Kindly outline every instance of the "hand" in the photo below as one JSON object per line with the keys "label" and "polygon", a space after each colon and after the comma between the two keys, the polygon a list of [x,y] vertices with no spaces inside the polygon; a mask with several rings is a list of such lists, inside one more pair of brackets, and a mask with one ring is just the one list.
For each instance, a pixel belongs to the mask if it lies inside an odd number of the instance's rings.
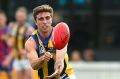
{"label": "hand", "polygon": [[49,58],[52,58],[52,54],[51,56],[50,52],[47,52],[42,56],[45,62],[46,60],[47,62],[51,59]]}
{"label": "hand", "polygon": [[60,78],[60,75],[61,71],[60,73],[61,65],[59,65],[56,69],[54,73],[49,76],[44,77],[47,79],[50,79],[54,77],[56,77],[58,79]]}

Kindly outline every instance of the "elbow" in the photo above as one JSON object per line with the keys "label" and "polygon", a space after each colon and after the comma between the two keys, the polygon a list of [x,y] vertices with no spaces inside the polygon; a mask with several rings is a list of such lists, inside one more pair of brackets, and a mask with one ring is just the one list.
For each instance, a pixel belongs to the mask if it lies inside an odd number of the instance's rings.
{"label": "elbow", "polygon": [[37,68],[33,66],[32,67],[33,70],[37,70]]}
{"label": "elbow", "polygon": [[38,70],[38,69],[35,65],[31,65],[31,66],[33,70]]}
{"label": "elbow", "polygon": [[31,68],[34,70],[38,70],[38,68],[34,67]]}
{"label": "elbow", "polygon": [[31,66],[33,70],[38,70],[42,67],[39,67],[35,65],[32,64]]}

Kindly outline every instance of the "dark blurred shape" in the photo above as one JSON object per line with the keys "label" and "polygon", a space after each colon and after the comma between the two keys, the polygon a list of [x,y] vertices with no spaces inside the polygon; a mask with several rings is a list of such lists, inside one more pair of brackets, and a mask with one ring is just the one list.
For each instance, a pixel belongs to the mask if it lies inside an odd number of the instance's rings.
{"label": "dark blurred shape", "polygon": [[59,0],[59,6],[62,7],[66,5],[67,4],[67,0]]}
{"label": "dark blurred shape", "polygon": [[63,17],[59,14],[61,13],[55,12],[53,16],[53,26],[54,26],[58,23],[62,21],[63,21]]}
{"label": "dark blurred shape", "polygon": [[111,34],[107,34],[105,37],[105,40],[104,41],[106,45],[106,48],[112,47],[114,43],[114,39],[113,34],[109,33]]}

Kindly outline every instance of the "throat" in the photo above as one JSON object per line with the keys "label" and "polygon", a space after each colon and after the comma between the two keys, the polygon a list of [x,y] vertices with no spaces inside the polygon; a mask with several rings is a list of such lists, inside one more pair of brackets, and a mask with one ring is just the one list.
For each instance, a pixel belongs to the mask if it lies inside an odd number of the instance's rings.
{"label": "throat", "polygon": [[44,39],[49,38],[47,37],[51,36],[52,30],[52,29],[46,32],[42,32],[38,30],[39,35]]}
{"label": "throat", "polygon": [[52,33],[52,30],[50,33],[46,33],[40,34],[38,31],[38,35],[41,41],[46,45],[51,37]]}
{"label": "throat", "polygon": [[39,31],[39,35],[44,39],[45,39],[49,36],[49,32],[41,33]]}

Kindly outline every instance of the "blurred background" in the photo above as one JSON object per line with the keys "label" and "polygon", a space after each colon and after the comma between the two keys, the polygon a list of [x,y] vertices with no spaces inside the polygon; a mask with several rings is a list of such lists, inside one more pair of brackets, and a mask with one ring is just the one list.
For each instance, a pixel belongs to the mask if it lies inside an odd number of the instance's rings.
{"label": "blurred background", "polygon": [[[119,76],[120,70],[120,63],[119,65],[120,57],[120,22],[119,24],[120,18],[120,0],[0,0],[0,9],[4,10],[7,15],[7,25],[10,22],[15,20],[15,13],[17,8],[21,6],[23,6],[27,8],[28,12],[28,20],[27,18],[28,24],[29,22],[32,27],[36,27],[33,20],[32,13],[33,8],[39,5],[46,4],[47,4],[51,5],[54,9],[53,26],[62,21],[66,22],[69,26],[71,32],[71,36],[68,48],[68,52],[70,59],[71,63],[74,67],[76,71],[74,73],[81,77],[77,78],[78,79],[90,79],[88,78],[94,79],[98,79],[97,77],[100,76],[100,78],[99,79],[117,79],[119,78],[115,76]],[[112,73],[114,70],[114,76],[110,77]],[[95,72],[90,75],[89,72]],[[78,63],[79,65],[77,66],[74,64]],[[88,75],[89,74],[87,78],[84,74]],[[82,73],[84,75],[78,75]],[[105,74],[109,73],[108,74],[108,75]],[[98,75],[101,74],[103,75]]]}

